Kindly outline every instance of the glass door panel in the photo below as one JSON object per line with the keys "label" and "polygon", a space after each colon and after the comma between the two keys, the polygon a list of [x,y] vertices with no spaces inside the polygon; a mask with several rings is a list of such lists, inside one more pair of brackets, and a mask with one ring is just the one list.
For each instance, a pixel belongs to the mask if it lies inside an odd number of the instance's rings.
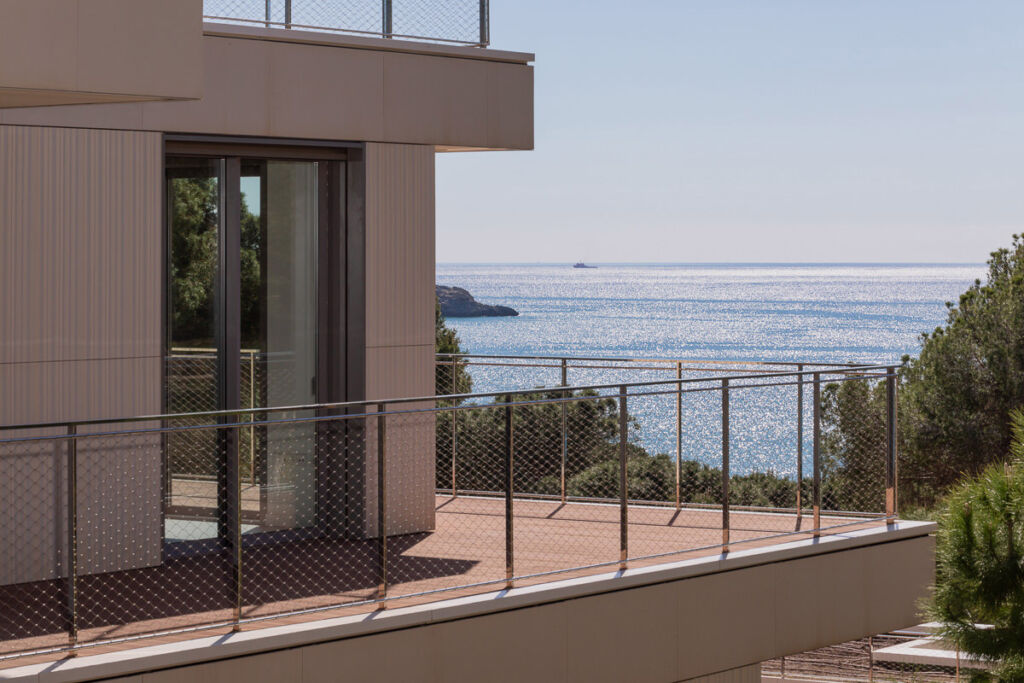
{"label": "glass door panel", "polygon": [[[166,168],[168,325],[167,355],[165,359],[165,408],[167,413],[193,413],[218,410],[217,289],[221,219],[221,197],[224,181],[224,160],[192,157],[169,157]],[[167,513],[165,535],[171,541],[216,538],[219,508],[217,480],[223,464],[215,429],[170,432],[166,438],[166,481]],[[209,418],[183,418],[174,422],[174,426],[209,424]]]}
{"label": "glass door panel", "polygon": [[[254,407],[302,406],[317,403],[316,373],[317,361],[318,164],[314,162],[243,160],[241,167],[241,254],[242,400]],[[313,526],[316,520],[316,424],[302,422],[267,425],[242,440],[242,461],[246,460],[245,447],[249,444],[249,471],[259,493],[243,491],[243,516],[258,504],[260,529],[292,529]],[[271,421],[314,416],[312,410],[276,411],[262,417]]]}

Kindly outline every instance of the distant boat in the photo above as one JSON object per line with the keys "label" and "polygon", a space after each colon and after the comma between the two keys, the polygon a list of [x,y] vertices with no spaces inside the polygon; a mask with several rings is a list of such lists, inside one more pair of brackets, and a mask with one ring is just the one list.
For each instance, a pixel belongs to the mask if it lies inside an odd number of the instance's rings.
{"label": "distant boat", "polygon": [[583,262],[577,262],[572,268],[579,269],[596,269],[597,266],[588,265]]}

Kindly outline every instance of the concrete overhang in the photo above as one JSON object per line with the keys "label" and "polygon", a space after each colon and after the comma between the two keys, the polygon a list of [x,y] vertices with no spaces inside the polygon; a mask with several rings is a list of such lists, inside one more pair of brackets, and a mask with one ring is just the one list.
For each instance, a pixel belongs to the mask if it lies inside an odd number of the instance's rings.
{"label": "concrete overhang", "polygon": [[898,522],[893,524],[743,550],[409,606],[106,653],[0,671],[0,680],[49,681],[82,681],[175,669],[180,680],[286,680],[301,672],[302,681],[354,680],[363,681],[419,680],[672,681],[687,680],[915,624],[919,600],[926,595],[934,578],[934,523]]}
{"label": "concrete overhang", "polygon": [[202,0],[0,0],[0,108],[51,106],[196,99],[202,96],[203,64],[200,47],[202,38]]}
{"label": "concrete overhang", "polygon": [[438,150],[522,150],[534,148],[534,88],[532,54],[468,47],[269,28],[207,23],[195,51],[203,63],[202,97],[196,101],[150,102],[0,110],[0,124],[122,129],[192,134],[417,144],[434,146]]}

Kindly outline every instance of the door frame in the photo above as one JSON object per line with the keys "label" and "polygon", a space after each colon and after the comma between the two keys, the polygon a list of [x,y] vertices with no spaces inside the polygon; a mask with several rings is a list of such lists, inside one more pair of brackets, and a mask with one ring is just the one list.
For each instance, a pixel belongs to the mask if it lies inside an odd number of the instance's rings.
{"label": "door frame", "polygon": [[[216,309],[218,409],[240,406],[241,319],[240,306],[240,176],[242,159],[314,161],[318,163],[317,361],[316,401],[324,404],[365,400],[365,147],[364,143],[168,134],[164,136],[164,168],[168,157],[191,156],[224,160],[221,195]],[[332,457],[320,457],[327,438],[351,444],[365,429],[359,420],[348,420],[343,423],[319,422],[316,464],[316,524],[307,531],[316,535],[345,536],[362,529],[365,494],[363,470],[366,455],[358,448],[331,449]],[[224,512],[218,516],[218,540],[230,539],[242,520],[240,493],[227,483],[240,476],[240,456],[237,430],[223,430],[228,436],[219,445],[228,465],[218,469],[218,505]],[[170,242],[169,207],[163,207],[164,253],[162,264],[163,291],[164,357],[170,354],[170,290],[167,271]],[[168,513],[168,469],[165,461],[163,518]],[[258,534],[269,538],[289,531]],[[162,400],[167,398],[165,373]],[[166,176],[162,196],[167,201]]]}

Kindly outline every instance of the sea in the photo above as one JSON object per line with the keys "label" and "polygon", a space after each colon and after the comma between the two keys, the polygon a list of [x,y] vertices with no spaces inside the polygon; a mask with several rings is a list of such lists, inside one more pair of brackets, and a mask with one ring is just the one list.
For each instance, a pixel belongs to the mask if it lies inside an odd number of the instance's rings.
{"label": "sea", "polygon": [[[519,317],[450,319],[465,352],[486,355],[688,359],[706,361],[775,361],[892,364],[919,352],[921,335],[946,321],[947,305],[987,272],[984,264],[590,264],[598,267],[578,270],[570,264],[438,264],[436,283],[465,288],[480,302],[510,306],[520,312]],[[796,429],[795,389],[787,387],[772,391],[736,393],[731,408],[732,470],[738,473],[764,470],[790,476],[795,473]],[[718,466],[721,461],[720,395],[689,394],[684,402],[683,457]],[[638,419],[634,438],[651,452],[676,453],[675,397],[654,397],[633,402],[629,413]],[[544,367],[471,366],[475,392],[558,385],[560,369]],[[569,377],[569,385],[669,379],[663,372],[579,369]]]}

